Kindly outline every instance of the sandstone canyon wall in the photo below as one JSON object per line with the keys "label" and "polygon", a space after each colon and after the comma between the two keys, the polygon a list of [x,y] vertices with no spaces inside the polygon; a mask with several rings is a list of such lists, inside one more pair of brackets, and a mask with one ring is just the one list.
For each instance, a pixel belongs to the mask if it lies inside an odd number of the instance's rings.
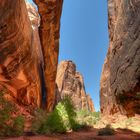
{"label": "sandstone canyon wall", "polygon": [[60,20],[60,16],[61,16],[63,0],[35,0],[33,1],[37,4],[39,13],[40,15],[41,21],[39,29],[39,33],[42,47],[44,60],[44,64],[43,67],[45,75],[46,91],[47,95],[46,96],[46,107],[48,111],[52,111],[53,108],[55,103],[55,91],[56,87],[55,82],[56,77],[58,60],[59,48],[59,40]]}
{"label": "sandstone canyon wall", "polygon": [[62,98],[67,95],[71,97],[76,108],[79,109],[86,109],[94,112],[95,111],[92,100],[91,101],[90,95],[87,95],[85,90],[84,81],[82,75],[78,72],[76,70],[76,65],[71,61],[61,61],[61,62],[58,67],[56,81],[56,83],[58,87],[58,91],[60,95],[61,99]]}
{"label": "sandstone canyon wall", "polygon": [[18,104],[25,106],[30,106],[35,107],[44,106],[47,111],[51,111],[53,109],[55,100],[55,81],[57,66],[58,57],[59,41],[60,18],[61,14],[62,6],[62,0],[46,0],[48,1],[37,0],[35,1],[38,6],[39,15],[35,7],[27,3],[27,6],[24,0],[0,0],[0,18],[1,16],[0,25],[0,90],[6,92],[6,96]]}
{"label": "sandstone canyon wall", "polygon": [[[5,90],[7,97],[19,104],[26,105],[36,106],[40,106],[40,93],[41,91],[40,86],[41,82],[39,74],[39,63],[36,49],[35,49],[34,42],[35,38],[33,32],[29,18],[25,2],[24,0],[14,0],[16,1],[10,0],[0,0],[0,18],[1,16],[0,25],[0,88],[1,90],[5,89]],[[36,48],[38,47],[38,44],[36,44]]]}
{"label": "sandstone canyon wall", "polygon": [[101,112],[103,116],[112,116],[116,114],[121,114],[127,116],[135,116],[136,114],[140,114],[140,1],[138,0],[108,0],[108,6],[109,34],[110,40],[109,47],[105,62],[103,67],[100,85],[101,85],[100,94],[101,100],[100,105],[101,103]]}

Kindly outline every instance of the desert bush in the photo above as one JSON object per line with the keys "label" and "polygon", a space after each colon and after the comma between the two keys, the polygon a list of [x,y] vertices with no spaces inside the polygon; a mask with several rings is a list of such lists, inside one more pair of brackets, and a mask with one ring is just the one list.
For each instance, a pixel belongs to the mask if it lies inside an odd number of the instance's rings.
{"label": "desert bush", "polygon": [[91,112],[87,110],[79,110],[81,111],[77,111],[77,122],[82,125],[93,126],[100,120],[100,112]]}
{"label": "desert bush", "polygon": [[14,133],[12,133],[16,136],[19,136],[23,134],[24,130],[24,117],[22,115],[18,115],[20,116],[15,117],[13,121],[12,131],[14,131]]}
{"label": "desert bush", "polygon": [[107,127],[101,129],[98,131],[98,135],[101,136],[114,135],[115,134],[115,130],[109,125],[105,126]]}
{"label": "desert bush", "polygon": [[44,130],[45,132],[47,128],[45,128],[46,123],[48,114],[47,113],[45,110],[40,109],[36,109],[33,113],[34,117],[32,125],[32,131],[35,133],[44,133]]}
{"label": "desert bush", "polygon": [[137,92],[136,94],[136,98],[140,99],[140,92]]}
{"label": "desert bush", "polygon": [[96,124],[99,121],[100,117],[100,112],[92,112],[85,110],[76,111],[72,101],[70,97],[68,96],[67,96],[63,98],[62,101],[58,103],[53,112],[49,113],[46,112],[46,111],[39,109],[34,112],[34,116],[35,116],[33,121],[32,130],[35,133],[39,134],[54,133],[64,133],[71,130],[77,130],[83,128],[87,128],[87,126],[92,126]]}
{"label": "desert bush", "polygon": [[4,98],[4,91],[1,91],[0,94],[0,136],[18,136],[23,134],[24,126],[24,120],[23,116],[21,116],[13,117],[12,113],[14,112],[12,111],[17,111],[17,109],[14,104]]}
{"label": "desert bush", "polygon": [[52,133],[54,132],[63,133],[72,129],[76,129],[77,125],[76,121],[75,120],[76,114],[75,109],[71,100],[70,97],[65,97],[62,101],[58,103],[59,104],[55,107],[54,111],[48,114],[44,111],[39,109],[35,114],[35,117],[33,121],[33,125],[32,128],[33,132],[41,134]]}

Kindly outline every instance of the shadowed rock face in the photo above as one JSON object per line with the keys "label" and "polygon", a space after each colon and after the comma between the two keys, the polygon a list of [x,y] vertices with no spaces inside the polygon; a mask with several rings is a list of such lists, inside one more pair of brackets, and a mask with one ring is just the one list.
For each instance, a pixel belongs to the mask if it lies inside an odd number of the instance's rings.
{"label": "shadowed rock face", "polygon": [[60,19],[62,8],[62,6],[63,0],[35,0],[33,1],[37,4],[39,13],[40,15],[41,21],[39,29],[39,34],[41,42],[43,53],[44,62],[44,66],[43,66],[45,74],[46,90],[47,94],[46,101],[46,105],[47,111],[52,111],[55,101],[55,90],[56,86],[55,83],[57,68],[58,61],[59,45],[59,37],[60,23]]}
{"label": "shadowed rock face", "polygon": [[[26,105],[36,106],[40,106],[40,91],[41,93],[40,85],[41,81],[40,79],[39,72],[40,62],[37,48],[39,48],[39,40],[34,34],[34,30],[32,29],[27,10],[26,5],[24,0],[0,0],[0,89],[3,90],[3,89],[8,93],[7,97],[19,104]],[[38,16],[36,20],[38,21]],[[35,39],[36,41],[38,43],[35,43]]]}
{"label": "shadowed rock face", "polygon": [[100,91],[101,103],[101,111],[103,116],[118,114],[121,114],[129,116],[133,116],[136,114],[140,114],[140,25],[140,1],[138,0],[108,0],[109,18],[109,29],[110,43],[108,51],[105,62],[103,68],[101,79],[101,87]]}
{"label": "shadowed rock face", "polygon": [[95,111],[94,108],[92,101],[89,95],[86,95],[84,84],[84,81],[82,75],[78,72],[76,71],[76,67],[74,63],[71,61],[63,61],[59,64],[57,72],[56,83],[58,87],[58,91],[61,97],[62,98],[67,95],[71,97],[76,108],[79,109],[86,109],[91,111]]}

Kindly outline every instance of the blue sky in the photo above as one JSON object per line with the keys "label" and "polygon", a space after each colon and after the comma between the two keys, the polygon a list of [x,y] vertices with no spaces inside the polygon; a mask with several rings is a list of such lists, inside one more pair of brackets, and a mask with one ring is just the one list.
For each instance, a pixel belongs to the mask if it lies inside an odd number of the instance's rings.
{"label": "blue sky", "polygon": [[72,60],[77,66],[77,71],[78,71],[83,75],[85,83],[86,92],[90,94],[93,100],[96,111],[100,109],[99,103],[100,77],[102,69],[108,46],[108,29],[107,20],[108,22],[107,15],[107,0],[64,0],[63,9],[61,20],[60,46],[59,62],[62,60]]}

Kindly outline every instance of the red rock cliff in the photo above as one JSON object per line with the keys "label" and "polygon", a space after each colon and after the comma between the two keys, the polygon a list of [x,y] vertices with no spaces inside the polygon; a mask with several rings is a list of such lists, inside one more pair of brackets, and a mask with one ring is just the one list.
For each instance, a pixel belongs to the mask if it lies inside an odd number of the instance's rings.
{"label": "red rock cliff", "polygon": [[138,0],[126,0],[128,1],[122,0],[108,0],[109,26],[109,30],[110,42],[108,51],[105,62],[103,68],[101,79],[101,87],[100,91],[101,103],[101,112],[103,116],[112,116],[116,114],[122,114],[128,116],[133,116],[137,114],[140,114],[140,25],[140,1]]}
{"label": "red rock cliff", "polygon": [[5,92],[8,93],[7,97],[13,100],[18,104],[36,106],[40,106],[40,96],[41,88],[40,90],[41,84],[40,86],[41,82],[39,74],[39,68],[40,62],[37,55],[35,54],[39,53],[34,49],[38,47],[38,43],[35,47],[34,40],[36,40],[35,36],[34,36],[30,21],[29,19],[27,10],[26,5],[24,0],[0,0],[0,18],[1,16],[0,25],[0,88],[1,90],[5,89]]}
{"label": "red rock cliff", "polygon": [[30,105],[35,107],[40,106],[45,106],[48,112],[53,110],[55,99],[55,82],[57,67],[59,44],[59,39],[60,19],[62,7],[62,0],[49,0],[45,1],[39,0],[34,0],[38,6],[39,15],[35,7],[27,3],[27,7],[24,0],[8,0],[6,1],[0,0],[0,18],[1,16],[0,25],[0,90],[7,89],[4,91],[8,93],[8,98],[12,99],[15,102],[24,106],[26,105]]}
{"label": "red rock cliff", "polygon": [[35,0],[33,1],[37,4],[39,13],[41,18],[41,24],[40,22],[39,32],[42,48],[43,52],[44,64],[43,69],[44,67],[45,76],[46,90],[47,94],[46,101],[46,105],[47,111],[52,111],[53,108],[55,103],[55,90],[56,86],[55,83],[57,68],[58,61],[59,45],[59,37],[60,23],[60,19],[62,8],[62,6],[63,0]]}
{"label": "red rock cliff", "polygon": [[85,87],[84,85],[84,81],[82,75],[78,72],[76,70],[76,65],[71,61],[62,61],[59,65],[58,67],[56,81],[56,85],[57,83],[59,93],[61,97],[62,98],[67,95],[71,97],[76,108],[79,109],[86,109],[91,111],[95,111],[94,108],[93,103],[89,95],[86,95]]}

